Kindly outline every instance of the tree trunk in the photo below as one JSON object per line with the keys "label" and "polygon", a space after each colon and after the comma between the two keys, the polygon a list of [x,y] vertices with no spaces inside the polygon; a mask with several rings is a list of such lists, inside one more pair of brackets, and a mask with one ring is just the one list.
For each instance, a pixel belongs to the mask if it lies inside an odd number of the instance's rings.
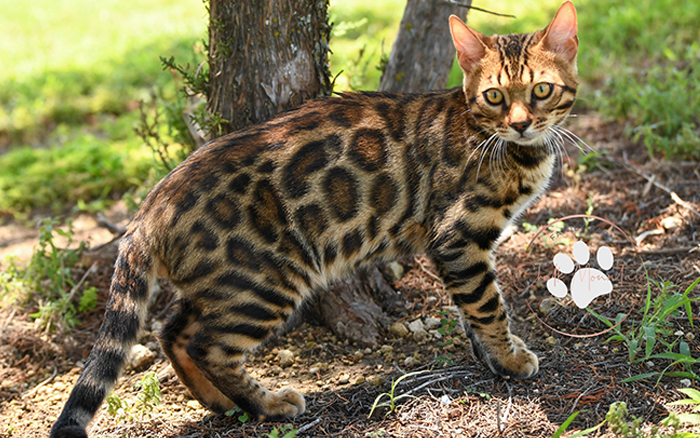
{"label": "tree trunk", "polygon": [[328,0],[210,0],[209,90],[207,108],[210,115],[224,119],[221,130],[210,134],[216,137],[268,119],[279,112],[301,104],[308,99],[330,94],[332,90],[328,65],[330,27],[327,14]]}
{"label": "tree trunk", "polygon": [[465,0],[461,2],[464,6],[459,6],[444,0],[408,0],[398,33],[387,64],[380,81],[379,90],[395,92],[419,92],[445,88],[455,56],[455,51],[448,24],[448,17],[452,14],[464,13],[471,4],[471,0]]}

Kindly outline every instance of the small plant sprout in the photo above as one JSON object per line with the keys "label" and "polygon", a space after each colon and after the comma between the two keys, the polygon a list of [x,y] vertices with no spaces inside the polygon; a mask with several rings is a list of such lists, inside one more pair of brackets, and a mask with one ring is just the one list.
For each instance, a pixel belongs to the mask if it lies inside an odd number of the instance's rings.
{"label": "small plant sprout", "polygon": [[446,366],[455,365],[451,355],[447,350],[448,347],[453,344],[452,334],[456,327],[457,327],[458,321],[457,317],[453,311],[449,310],[442,310],[437,313],[440,317],[441,327],[437,329],[442,338],[441,340],[436,343],[443,348],[443,354],[437,357],[435,361],[438,366]]}
{"label": "small plant sprout", "polygon": [[237,416],[237,418],[241,423],[245,423],[249,421],[250,421],[251,418],[249,414],[241,409],[240,407],[236,406],[234,408],[228,411],[223,414],[229,417],[239,414],[241,414]]}
{"label": "small plant sprout", "polygon": [[291,425],[284,425],[279,428],[275,427],[270,433],[266,433],[265,436],[269,438],[294,438],[298,432],[298,430],[293,428]]}
{"label": "small plant sprout", "polygon": [[[700,297],[690,298],[690,294],[700,283],[700,277],[682,293],[677,292],[672,284],[668,282],[659,283],[653,282],[649,283],[643,316],[637,327],[623,333],[619,326],[614,328],[615,334],[608,338],[605,342],[620,341],[627,345],[629,352],[629,363],[636,363],[652,359],[671,360],[670,364],[661,371],[654,371],[627,378],[622,382],[629,382],[646,378],[657,376],[657,384],[664,375],[698,380],[700,377],[695,370],[694,365],[700,364],[700,358],[693,358],[689,343],[684,339],[683,333],[674,330],[674,320],[678,318],[680,311],[684,308],[689,325],[694,328],[692,309],[692,303],[700,301]],[[624,315],[618,314],[615,323],[588,308],[590,313],[605,324],[611,327],[620,322]],[[662,290],[656,298],[652,298],[652,283]],[[668,371],[679,364],[683,365],[684,371]],[[654,353],[657,346],[663,346],[663,351],[659,353]]]}
{"label": "small plant sprout", "polygon": [[[424,371],[418,371],[405,374],[395,380],[392,380],[390,393],[381,393],[375,400],[368,416],[370,419],[374,411],[374,410],[380,407],[388,407],[389,409],[386,415],[392,412],[396,409],[396,402],[404,398],[414,398],[416,397],[408,394],[396,395],[396,388],[401,381],[405,379],[426,372]],[[390,401],[383,403],[379,403],[381,399],[386,396]]]}

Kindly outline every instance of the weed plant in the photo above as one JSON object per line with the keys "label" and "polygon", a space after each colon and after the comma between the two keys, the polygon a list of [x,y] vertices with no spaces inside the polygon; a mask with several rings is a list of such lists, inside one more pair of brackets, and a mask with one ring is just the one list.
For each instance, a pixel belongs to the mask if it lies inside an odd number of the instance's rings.
{"label": "weed plant", "polygon": [[[692,303],[700,301],[700,297],[691,298],[690,294],[700,282],[699,278],[682,293],[678,292],[672,284],[668,282],[658,283],[653,281],[649,283],[643,315],[638,324],[625,333],[618,326],[613,329],[615,334],[609,337],[605,342],[618,341],[622,342],[627,346],[629,354],[628,359],[630,363],[636,363],[658,359],[672,362],[661,371],[654,371],[638,375],[624,380],[626,382],[657,376],[657,384],[664,375],[694,379],[700,379],[693,366],[700,364],[700,358],[694,358],[688,343],[684,338],[686,334],[678,330],[677,321],[681,318],[680,311],[684,310],[690,327],[694,328],[692,309]],[[624,318],[624,314],[618,314],[615,323],[589,309],[595,317],[610,327],[614,326]],[[660,290],[659,294],[653,299],[652,295],[652,284]],[[684,371],[667,371],[679,364],[683,365]],[[661,347],[662,352],[655,352],[657,346]],[[693,332],[687,335],[694,336]]]}

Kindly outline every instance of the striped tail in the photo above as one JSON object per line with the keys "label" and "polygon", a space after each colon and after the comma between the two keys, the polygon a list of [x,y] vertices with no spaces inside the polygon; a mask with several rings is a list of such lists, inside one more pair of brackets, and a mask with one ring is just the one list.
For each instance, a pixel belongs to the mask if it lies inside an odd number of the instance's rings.
{"label": "striped tail", "polygon": [[87,437],[86,426],[92,419],[118,378],[132,347],[137,340],[146,316],[149,291],[155,278],[152,268],[152,260],[134,241],[132,235],[128,234],[122,240],[113,278],[105,317],[96,341],[85,366],[60,416],[51,430],[50,438],[62,438]]}

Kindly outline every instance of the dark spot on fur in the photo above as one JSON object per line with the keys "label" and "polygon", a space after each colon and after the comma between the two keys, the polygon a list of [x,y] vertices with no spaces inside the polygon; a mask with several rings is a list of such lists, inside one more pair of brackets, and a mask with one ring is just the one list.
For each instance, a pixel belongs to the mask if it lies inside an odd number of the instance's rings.
{"label": "dark spot on fur", "polygon": [[357,215],[359,207],[361,201],[357,179],[351,172],[344,168],[340,167],[334,167],[329,170],[325,177],[323,185],[326,201],[335,217],[342,222],[349,220]]}

